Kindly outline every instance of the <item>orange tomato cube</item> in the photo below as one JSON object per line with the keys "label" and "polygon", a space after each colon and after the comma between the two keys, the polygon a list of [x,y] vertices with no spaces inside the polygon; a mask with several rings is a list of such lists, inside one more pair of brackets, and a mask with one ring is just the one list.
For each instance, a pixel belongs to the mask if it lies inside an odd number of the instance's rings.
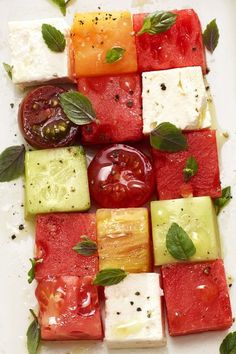
{"label": "orange tomato cube", "polygon": [[[81,77],[107,75],[137,72],[137,59],[135,41],[133,33],[131,14],[128,12],[115,12],[109,13],[103,12],[93,13],[79,13],[75,15],[74,21],[71,32],[72,46],[71,54],[72,60],[72,65],[75,77]],[[125,51],[121,59],[112,63],[106,63],[106,53],[114,47],[120,47],[125,50]]]}
{"label": "orange tomato cube", "polygon": [[123,208],[119,209],[101,209],[97,210],[97,238],[99,258],[99,270],[110,268],[120,268],[130,273],[149,272],[151,269],[149,227],[148,210],[145,208]]}

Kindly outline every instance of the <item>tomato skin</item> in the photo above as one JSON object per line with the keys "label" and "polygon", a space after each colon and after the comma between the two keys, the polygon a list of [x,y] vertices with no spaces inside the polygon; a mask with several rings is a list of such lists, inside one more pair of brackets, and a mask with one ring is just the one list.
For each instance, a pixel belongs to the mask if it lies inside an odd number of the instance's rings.
{"label": "tomato skin", "polygon": [[64,89],[54,86],[42,86],[28,93],[20,105],[18,113],[18,122],[20,130],[25,140],[33,147],[41,149],[61,147],[68,146],[74,143],[79,133],[79,127],[70,122],[63,111],[59,102],[59,95],[65,91]]}
{"label": "tomato skin", "polygon": [[90,277],[63,276],[61,277],[49,277],[42,280],[39,283],[36,290],[36,294],[39,304],[39,315],[38,317],[41,329],[41,336],[43,340],[71,340],[102,339],[102,328],[99,307],[97,287],[92,284],[93,279]]}
{"label": "tomato skin", "polygon": [[90,189],[91,194],[96,203],[105,208],[116,208],[139,207],[146,203],[150,198],[154,189],[154,175],[152,165],[148,157],[138,150],[129,146],[121,144],[116,144],[99,151],[92,161],[88,169],[88,173]]}

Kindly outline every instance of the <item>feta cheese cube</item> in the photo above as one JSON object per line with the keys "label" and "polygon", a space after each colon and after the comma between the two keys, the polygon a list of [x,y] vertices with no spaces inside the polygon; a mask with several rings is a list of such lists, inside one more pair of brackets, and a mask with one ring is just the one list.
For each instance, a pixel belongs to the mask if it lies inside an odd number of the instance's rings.
{"label": "feta cheese cube", "polygon": [[166,343],[163,325],[162,308],[161,301],[162,291],[159,285],[159,275],[155,273],[145,273],[141,274],[129,274],[123,281],[116,285],[105,287],[105,340],[109,348],[132,348],[155,347],[164,346]]}
{"label": "feta cheese cube", "polygon": [[[19,21],[9,22],[9,40],[11,52],[13,69],[12,76],[13,83],[26,86],[34,85],[52,81],[59,83],[65,83],[70,81],[69,43],[69,27],[63,19],[59,18],[55,18],[51,19],[47,19],[28,21]],[[55,27],[65,35],[67,42],[66,49],[61,53],[57,53],[50,50],[43,39],[41,29],[43,23],[49,24]]]}
{"label": "feta cheese cube", "polygon": [[146,72],[142,74],[143,88],[142,96],[143,98],[143,133],[148,134],[158,125],[163,122],[169,122],[175,125],[182,130],[188,130],[206,128],[211,126],[211,116],[207,98],[208,96],[205,86],[201,67],[187,67],[175,69]]}

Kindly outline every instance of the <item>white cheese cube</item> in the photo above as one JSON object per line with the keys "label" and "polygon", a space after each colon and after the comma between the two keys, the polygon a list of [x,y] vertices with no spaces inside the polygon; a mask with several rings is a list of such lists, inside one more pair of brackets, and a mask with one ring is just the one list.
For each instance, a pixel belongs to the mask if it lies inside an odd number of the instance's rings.
{"label": "white cheese cube", "polygon": [[159,285],[159,275],[154,273],[143,273],[139,274],[129,274],[121,283],[109,287],[105,287],[105,340],[109,348],[139,348],[164,346],[166,342],[164,333],[161,301],[162,291]]}
{"label": "white cheese cube", "polygon": [[201,67],[187,67],[175,69],[147,72],[142,74],[143,88],[142,96],[143,98],[143,134],[149,134],[158,124],[165,122],[169,122],[175,125],[182,130],[188,130],[206,128],[211,126],[211,117],[208,102],[207,100],[208,96],[205,86]]}
{"label": "white cheese cube", "polygon": [[[13,69],[12,75],[13,77],[13,83],[25,86],[35,85],[52,81],[59,83],[65,83],[70,81],[69,43],[69,27],[63,19],[59,18],[55,18],[53,19],[49,19],[26,21],[19,21],[9,22],[9,40],[11,52]],[[42,36],[42,32],[41,28],[43,23],[53,25],[64,34],[66,38],[67,44],[64,52],[60,53],[51,51],[46,44]]]}

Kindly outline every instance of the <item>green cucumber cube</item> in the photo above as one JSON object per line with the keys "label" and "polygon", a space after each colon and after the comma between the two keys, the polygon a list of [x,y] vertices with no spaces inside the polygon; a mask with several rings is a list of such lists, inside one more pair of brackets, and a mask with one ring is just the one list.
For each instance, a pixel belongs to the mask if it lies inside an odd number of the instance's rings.
{"label": "green cucumber cube", "polygon": [[166,264],[179,262],[180,261],[171,256],[166,247],[166,235],[172,223],[175,222],[185,230],[192,240],[196,248],[196,253],[191,257],[189,261],[204,261],[217,259],[221,257],[220,239],[219,234],[217,220],[215,210],[212,201],[210,197],[197,197],[195,198],[186,198],[170,200],[155,201],[151,202],[151,208],[152,228],[154,251],[154,261],[157,266]]}
{"label": "green cucumber cube", "polygon": [[62,212],[85,211],[90,208],[90,199],[87,174],[86,157],[83,148],[79,146],[77,147],[72,147],[52,149],[32,151],[27,151],[25,159],[25,209],[26,217],[31,215],[54,212]]}

